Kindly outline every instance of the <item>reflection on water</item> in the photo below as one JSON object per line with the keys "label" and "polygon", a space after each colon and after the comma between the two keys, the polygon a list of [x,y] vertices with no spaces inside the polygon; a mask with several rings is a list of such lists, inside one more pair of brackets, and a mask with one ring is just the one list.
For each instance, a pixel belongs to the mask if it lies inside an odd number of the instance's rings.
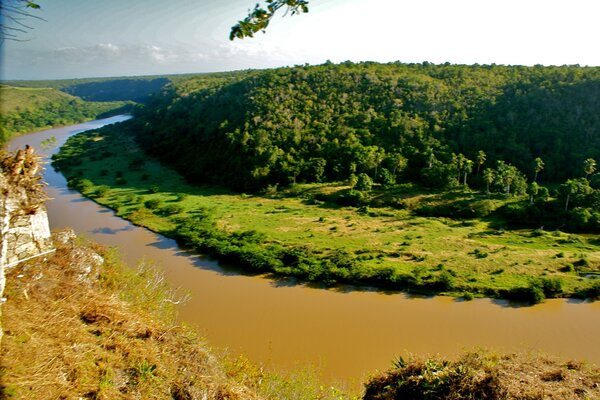
{"label": "reflection on water", "polygon": [[[284,369],[308,363],[321,367],[327,377],[358,382],[368,373],[388,367],[395,356],[408,353],[453,355],[463,350],[483,346],[505,351],[525,351],[540,350],[567,358],[581,358],[600,364],[600,302],[552,300],[533,307],[514,307],[504,301],[483,299],[466,302],[444,297],[412,298],[403,294],[379,292],[348,287],[335,290],[326,290],[299,285],[292,281],[276,281],[226,272],[213,262],[178,249],[174,241],[132,225],[67,188],[65,179],[48,165],[44,176],[48,183],[50,224],[53,228],[72,227],[80,234],[99,242],[119,248],[125,259],[132,264],[143,258],[153,260],[162,265],[171,284],[191,291],[192,299],[180,308],[181,318],[196,325],[211,344],[245,354],[251,359]],[[124,119],[118,117],[47,131],[18,138],[12,141],[11,148],[22,147],[27,143],[39,149],[39,143],[44,137],[55,136],[60,144],[72,133]]]}

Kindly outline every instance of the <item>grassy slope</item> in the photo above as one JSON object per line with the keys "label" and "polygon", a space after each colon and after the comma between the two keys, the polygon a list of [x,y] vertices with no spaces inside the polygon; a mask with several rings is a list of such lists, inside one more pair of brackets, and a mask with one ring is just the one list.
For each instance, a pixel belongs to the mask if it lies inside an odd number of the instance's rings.
{"label": "grassy slope", "polygon": [[122,107],[127,103],[123,102],[114,102],[96,103],[86,102],[77,97],[62,92],[52,88],[37,88],[15,87],[0,84],[0,115],[5,133],[0,132],[0,142],[18,134],[26,133],[36,130],[94,119],[100,115]]}
{"label": "grassy slope", "polygon": [[19,110],[33,110],[41,104],[48,102],[60,100],[74,100],[77,98],[68,94],[49,88],[27,88],[19,87],[1,86],[1,93],[0,112],[5,113],[15,112]]}
{"label": "grassy slope", "polygon": [[[265,197],[238,195],[215,189],[190,186],[176,173],[151,160],[146,160],[141,168],[131,168],[132,160],[144,160],[145,156],[133,142],[127,138],[86,133],[78,137],[79,144],[64,148],[63,154],[76,153],[87,146],[89,152],[74,156],[73,165],[65,174],[89,179],[93,184],[85,189],[85,194],[116,210],[117,214],[153,230],[169,234],[175,227],[172,219],[143,206],[149,199],[158,199],[161,207],[175,205],[180,216],[190,217],[200,211],[212,216],[221,230],[230,232],[254,230],[266,234],[266,242],[307,248],[325,258],[339,248],[357,256],[364,271],[387,269],[398,275],[408,273],[418,277],[437,276],[448,271],[453,277],[453,287],[448,294],[459,295],[466,291],[486,295],[495,295],[502,290],[529,286],[532,279],[542,277],[554,278],[562,284],[562,297],[585,292],[593,280],[580,276],[583,271],[594,271],[600,267],[600,247],[595,238],[558,232],[506,231],[492,229],[487,222],[477,220],[459,221],[443,218],[426,218],[413,216],[409,211],[386,208],[373,209],[367,213],[359,213],[356,208],[330,207],[326,204],[309,204],[315,193],[324,193],[340,190],[344,187],[328,185],[295,186],[293,197]],[[435,201],[436,195],[405,192],[406,202]],[[149,187],[159,187],[159,193],[150,193]],[[187,195],[179,198],[179,192]]]}
{"label": "grassy slope", "polygon": [[[122,265],[113,253],[92,244],[82,244],[75,241],[57,242],[57,252],[46,260],[39,259],[23,263],[9,271],[5,295],[8,299],[3,309],[2,376],[1,398],[27,398],[46,399],[67,398],[122,399],[132,398],[161,399],[173,396],[180,399],[203,398],[215,399],[228,398],[260,398],[257,394],[229,379],[217,360],[191,330],[175,325],[172,311],[171,294],[155,271],[148,269],[135,271]],[[99,252],[105,261],[100,265],[94,261]],[[85,274],[85,266],[92,266],[90,275]]]}
{"label": "grassy slope", "polygon": [[[124,265],[112,250],[59,233],[60,240],[56,240],[57,252],[46,259],[36,259],[22,263],[8,272],[5,294],[7,301],[3,306],[2,321],[4,332],[0,362],[0,399],[49,399],[66,398],[107,399],[254,399],[306,399],[311,398],[344,400],[352,398],[333,388],[323,388],[313,372],[303,371],[283,376],[254,365],[244,358],[232,359],[218,355],[189,328],[176,323],[173,302],[183,298],[167,286],[161,274],[153,267],[142,264],[135,270]],[[104,259],[97,262],[98,254]]]}

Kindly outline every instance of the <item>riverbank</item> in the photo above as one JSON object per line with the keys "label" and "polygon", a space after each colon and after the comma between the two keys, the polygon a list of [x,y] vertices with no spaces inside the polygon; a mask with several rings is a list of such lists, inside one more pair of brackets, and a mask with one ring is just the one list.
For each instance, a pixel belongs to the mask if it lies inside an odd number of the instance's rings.
{"label": "riverbank", "polygon": [[[348,190],[342,185],[297,185],[286,191],[274,190],[261,196],[247,196],[215,188],[190,186],[178,174],[148,158],[127,135],[122,135],[118,127],[98,132],[87,132],[70,139],[55,160],[55,164],[68,177],[70,185],[96,201],[115,210],[117,215],[165,235],[177,238],[180,243],[251,273],[272,273],[283,277],[293,276],[330,286],[340,283],[374,286],[388,290],[444,294],[470,299],[474,297],[499,297],[535,303],[549,297],[596,297],[600,292],[600,280],[592,279],[600,266],[600,247],[594,237],[536,230],[507,230],[478,219],[462,220],[414,216],[410,209],[342,207],[326,200]],[[404,193],[396,193],[405,205],[422,201],[434,202],[447,194],[423,193],[407,186]],[[456,192],[451,196],[471,198],[477,194]]]}
{"label": "riverbank", "polygon": [[54,240],[57,250],[54,255],[21,263],[7,274],[6,301],[3,307],[3,326],[5,331],[2,346],[0,397],[7,399],[35,398],[40,399],[72,398],[115,399],[137,398],[152,399],[265,399],[302,398],[351,399],[337,389],[322,386],[313,374],[301,373],[285,377],[253,364],[244,358],[231,358],[212,349],[189,327],[176,322],[175,305],[185,300],[186,295],[170,288],[160,271],[149,263],[141,263],[135,268],[124,265],[115,251],[77,238],[71,230],[55,233]]}

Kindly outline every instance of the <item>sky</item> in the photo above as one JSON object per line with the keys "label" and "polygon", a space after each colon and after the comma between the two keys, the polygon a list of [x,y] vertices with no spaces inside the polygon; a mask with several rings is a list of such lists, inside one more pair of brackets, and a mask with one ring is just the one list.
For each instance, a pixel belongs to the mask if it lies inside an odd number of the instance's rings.
{"label": "sky", "polygon": [[578,65],[600,66],[600,53],[598,49],[600,0],[309,0],[309,13],[295,16],[278,14],[264,34],[259,33],[253,38],[231,41],[228,37],[231,26],[244,17],[259,0],[39,0],[42,9],[31,12],[45,20],[28,19],[27,23],[33,28],[17,42],[6,40],[1,43],[0,79],[51,79],[211,72],[325,63],[329,61],[423,62],[463,64],[546,65]]}

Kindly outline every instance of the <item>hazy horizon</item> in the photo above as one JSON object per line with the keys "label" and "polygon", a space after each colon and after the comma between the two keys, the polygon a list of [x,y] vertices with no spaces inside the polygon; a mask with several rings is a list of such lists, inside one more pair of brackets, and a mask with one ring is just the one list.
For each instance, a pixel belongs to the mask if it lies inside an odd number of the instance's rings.
{"label": "hazy horizon", "polygon": [[442,0],[310,0],[310,13],[297,16],[276,17],[265,34],[259,33],[253,38],[232,41],[228,39],[230,27],[245,16],[255,2],[250,0],[174,0],[166,3],[159,0],[104,1],[40,0],[41,10],[31,12],[47,20],[27,20],[33,29],[22,36],[23,42],[3,41],[2,46],[3,59],[0,79],[7,80],[73,79],[96,77],[116,77],[216,72],[271,68],[307,64],[321,64],[325,62],[363,61],[417,63],[426,61],[438,64],[560,65],[600,66],[600,55],[593,50],[600,28],[595,22],[600,6],[592,0],[532,0],[526,3],[511,0],[483,2],[475,0],[457,0],[450,2]]}

